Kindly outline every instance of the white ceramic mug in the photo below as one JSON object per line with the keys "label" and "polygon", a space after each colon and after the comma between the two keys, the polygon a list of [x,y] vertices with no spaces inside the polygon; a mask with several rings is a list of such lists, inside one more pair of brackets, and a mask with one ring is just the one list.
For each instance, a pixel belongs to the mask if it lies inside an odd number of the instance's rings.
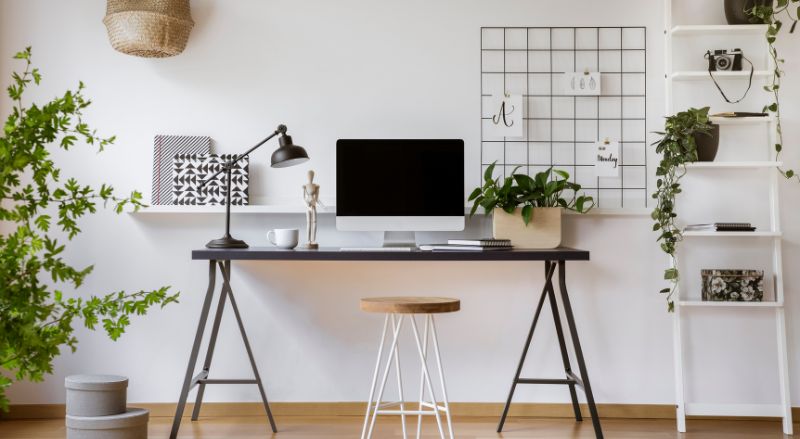
{"label": "white ceramic mug", "polygon": [[275,229],[267,232],[267,240],[277,247],[287,249],[293,249],[298,245],[299,237],[299,229]]}

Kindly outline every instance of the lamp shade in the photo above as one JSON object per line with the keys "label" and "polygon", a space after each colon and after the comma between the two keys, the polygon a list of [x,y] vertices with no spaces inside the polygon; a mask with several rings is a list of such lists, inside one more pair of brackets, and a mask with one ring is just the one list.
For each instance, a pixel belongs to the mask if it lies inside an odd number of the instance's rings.
{"label": "lamp shade", "polygon": [[283,134],[279,139],[280,147],[274,151],[271,157],[271,167],[276,168],[290,167],[308,161],[309,159],[308,155],[304,148],[298,145],[293,144],[291,136]]}

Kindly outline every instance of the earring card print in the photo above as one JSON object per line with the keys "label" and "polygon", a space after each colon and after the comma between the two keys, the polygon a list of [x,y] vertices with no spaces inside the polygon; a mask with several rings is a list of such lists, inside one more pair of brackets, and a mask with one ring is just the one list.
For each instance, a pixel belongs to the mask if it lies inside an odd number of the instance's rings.
{"label": "earring card print", "polygon": [[607,140],[597,142],[595,146],[596,150],[595,172],[597,177],[619,177],[620,152],[619,143],[620,142]]}
{"label": "earring card print", "polygon": [[484,134],[489,137],[498,139],[509,138],[522,138],[524,134],[523,96],[518,94],[516,95],[509,95],[502,94],[498,95],[493,95],[489,101],[490,119]]}
{"label": "earring card print", "polygon": [[[224,164],[234,159],[237,155],[225,154],[221,155],[211,154],[179,154],[174,157],[173,166],[173,204],[180,205],[224,205],[226,201],[226,176],[224,172],[219,175],[213,180],[201,187],[200,185],[212,175],[221,169]],[[247,205],[249,196],[249,157],[245,157],[234,165],[231,174],[231,205]]]}
{"label": "earring card print", "polygon": [[562,79],[563,83],[564,95],[575,96],[597,96],[601,95],[601,76],[600,72],[590,72],[568,72],[564,73]]}

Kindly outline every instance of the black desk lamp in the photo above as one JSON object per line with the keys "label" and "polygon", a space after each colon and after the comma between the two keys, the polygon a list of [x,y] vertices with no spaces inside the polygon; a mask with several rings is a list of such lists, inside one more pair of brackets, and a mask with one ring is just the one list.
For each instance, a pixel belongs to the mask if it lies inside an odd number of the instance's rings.
{"label": "black desk lamp", "polygon": [[247,156],[255,150],[274,137],[280,135],[279,141],[280,147],[274,151],[271,157],[271,167],[276,168],[290,167],[304,162],[309,160],[307,153],[303,147],[293,144],[291,136],[287,135],[287,126],[280,124],[272,134],[248,150],[244,153],[237,156],[232,160],[222,166],[222,168],[200,184],[200,188],[213,180],[222,172],[226,172],[226,218],[225,235],[221,238],[210,241],[206,244],[206,248],[246,248],[249,246],[244,241],[233,238],[230,234],[231,181],[231,172],[233,167],[238,161]]}

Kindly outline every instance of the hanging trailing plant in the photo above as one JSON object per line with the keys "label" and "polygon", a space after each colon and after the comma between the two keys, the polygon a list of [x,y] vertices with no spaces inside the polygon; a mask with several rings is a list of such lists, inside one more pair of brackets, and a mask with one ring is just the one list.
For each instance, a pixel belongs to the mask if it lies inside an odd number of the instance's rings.
{"label": "hanging trailing plant", "polygon": [[[756,5],[746,12],[752,17],[754,23],[768,25],[766,37],[769,48],[769,53],[774,66],[771,84],[764,86],[764,90],[773,95],[773,102],[764,107],[763,112],[768,112],[774,114],[776,127],[776,142],[774,146],[776,161],[780,158],[784,143],[783,138],[779,92],[784,72],[780,67],[785,61],[779,57],[774,44],[777,40],[777,36],[784,26],[784,22],[791,23],[789,27],[789,33],[793,33],[797,26],[800,15],[800,0],[777,0],[776,4],[770,1],[763,5]],[[800,183],[800,175],[792,169],[784,168],[778,168],[782,175],[788,179],[795,179]]]}
{"label": "hanging trailing plant", "polygon": [[675,224],[677,216],[675,205],[676,197],[681,191],[680,181],[686,171],[685,164],[698,161],[697,144],[697,135],[710,135],[712,128],[708,118],[709,106],[700,109],[692,108],[666,118],[664,132],[655,132],[662,138],[654,143],[657,153],[661,154],[661,160],[656,171],[656,190],[651,197],[656,200],[656,206],[650,216],[654,221],[653,230],[660,233],[657,239],[663,252],[670,256],[672,264],[664,273],[664,279],[670,283],[669,287],[664,288],[659,292],[667,295],[668,311],[674,311],[673,295],[678,285],[679,273],[675,259],[676,244],[683,239],[681,231]]}

